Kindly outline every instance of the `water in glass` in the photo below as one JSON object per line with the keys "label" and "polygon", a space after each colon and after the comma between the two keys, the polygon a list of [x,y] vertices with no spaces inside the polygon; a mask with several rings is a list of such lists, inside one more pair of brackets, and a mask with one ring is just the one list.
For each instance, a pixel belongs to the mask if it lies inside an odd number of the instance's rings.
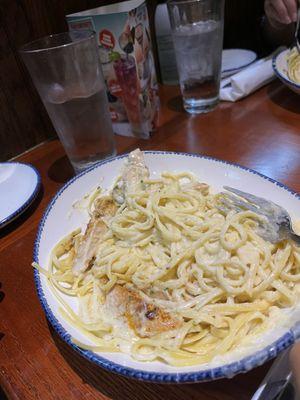
{"label": "water in glass", "polygon": [[64,90],[58,85],[54,85],[49,91],[44,103],[61,141],[76,172],[77,173],[91,165],[97,161],[112,155],[113,148],[114,148],[112,127],[109,115],[107,111],[107,101],[105,87],[99,82],[93,91],[87,92],[79,86],[69,87]]}
{"label": "water in glass", "polygon": [[204,112],[206,107],[208,112],[210,108],[215,105],[218,100],[219,87],[220,81],[220,73],[222,41],[222,25],[220,21],[207,20],[180,26],[173,31],[173,37],[180,80],[181,88],[184,100],[184,105],[187,111],[194,112]]}

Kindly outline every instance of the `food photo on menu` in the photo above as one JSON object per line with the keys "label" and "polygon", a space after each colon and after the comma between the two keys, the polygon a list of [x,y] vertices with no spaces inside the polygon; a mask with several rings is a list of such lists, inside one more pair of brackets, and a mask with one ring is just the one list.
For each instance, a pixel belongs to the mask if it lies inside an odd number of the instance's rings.
{"label": "food photo on menu", "polygon": [[150,133],[156,128],[158,103],[157,86],[157,81],[150,34],[149,20],[146,5],[144,1],[127,2],[128,6],[122,6],[122,3],[114,4],[67,16],[68,25],[71,30],[91,28],[96,31],[101,63],[108,94],[110,112],[115,133],[126,135],[137,135],[143,137],[149,137]]}

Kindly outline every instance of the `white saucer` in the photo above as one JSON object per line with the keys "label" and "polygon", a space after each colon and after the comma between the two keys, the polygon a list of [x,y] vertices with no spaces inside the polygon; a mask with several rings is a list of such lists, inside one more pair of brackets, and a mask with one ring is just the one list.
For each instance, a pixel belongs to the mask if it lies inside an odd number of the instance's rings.
{"label": "white saucer", "polygon": [[251,50],[239,49],[227,49],[222,51],[222,78],[226,77],[238,72],[252,63],[257,59],[257,54]]}
{"label": "white saucer", "polygon": [[39,173],[33,166],[26,164],[15,162],[6,162],[4,163],[0,163],[0,229],[16,218],[27,209],[27,208],[35,199],[40,188],[41,180]]}

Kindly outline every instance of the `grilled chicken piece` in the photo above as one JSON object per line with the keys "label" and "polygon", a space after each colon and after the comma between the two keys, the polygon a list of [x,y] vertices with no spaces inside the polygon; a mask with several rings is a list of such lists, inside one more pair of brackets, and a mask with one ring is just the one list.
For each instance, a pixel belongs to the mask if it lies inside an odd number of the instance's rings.
{"label": "grilled chicken piece", "polygon": [[127,194],[133,193],[137,190],[141,188],[142,183],[143,179],[149,178],[149,171],[145,164],[143,153],[138,149],[136,149],[129,154],[121,178],[113,189],[113,197],[117,203],[122,204],[124,203]]}
{"label": "grilled chicken piece", "polygon": [[209,192],[209,185],[205,184],[207,183],[195,182],[192,182],[184,184],[181,186],[182,190],[195,190],[200,192],[204,195],[207,195]]}
{"label": "grilled chicken piece", "polygon": [[120,285],[116,285],[108,294],[106,298],[106,307],[114,317],[125,317],[126,320],[129,327],[134,330],[137,335],[141,337],[150,337],[162,332],[168,331],[180,327],[182,323],[181,321],[171,316],[168,312],[164,311],[152,304],[145,301],[136,293]]}
{"label": "grilled chicken piece", "polygon": [[98,245],[99,242],[108,229],[106,225],[103,221],[103,217],[113,216],[116,212],[117,207],[112,199],[107,197],[96,199],[95,204],[95,208],[93,212],[92,216],[88,224],[84,235],[79,245],[77,252],[76,252],[72,269],[75,276],[87,269],[92,259],[95,257]]}

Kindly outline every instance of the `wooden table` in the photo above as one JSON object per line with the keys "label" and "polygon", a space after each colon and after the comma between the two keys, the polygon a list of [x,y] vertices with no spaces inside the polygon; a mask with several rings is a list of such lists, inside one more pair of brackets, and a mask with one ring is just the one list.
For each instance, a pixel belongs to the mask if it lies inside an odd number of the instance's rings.
{"label": "wooden table", "polygon": [[[150,400],[154,399],[183,400],[214,400],[249,399],[268,370],[270,363],[232,379],[192,385],[161,385],[134,381],[107,372],[83,359],[61,341],[57,335],[47,323],[35,291],[31,264],[33,245],[39,220],[52,196],[73,174],[60,142],[54,140],[43,144],[18,157],[19,161],[31,163],[40,171],[43,187],[35,203],[18,219],[0,231],[0,384],[8,399],[26,399],[56,400],[87,399]],[[207,155],[238,163],[256,170],[286,184],[300,193],[300,97],[290,91],[278,82],[274,82],[249,97],[235,104],[221,103],[216,110],[206,115],[190,116],[182,110],[178,89],[173,87],[161,87],[161,102],[160,127],[149,141],[117,136],[118,153],[127,152],[135,148],[183,151]]]}

